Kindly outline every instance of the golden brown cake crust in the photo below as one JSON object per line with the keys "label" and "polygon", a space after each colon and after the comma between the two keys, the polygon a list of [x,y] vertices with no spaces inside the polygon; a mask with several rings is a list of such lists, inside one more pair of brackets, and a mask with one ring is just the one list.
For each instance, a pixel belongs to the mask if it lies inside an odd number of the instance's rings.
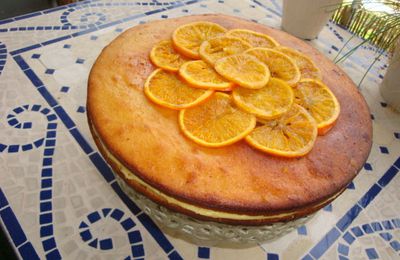
{"label": "golden brown cake crust", "polygon": [[[88,116],[102,141],[109,151],[128,168],[137,173],[139,178],[168,195],[183,201],[206,208],[222,211],[254,215],[262,214],[271,215],[296,209],[307,213],[307,208],[329,198],[342,190],[356,175],[367,159],[372,143],[372,128],[369,110],[363,98],[349,78],[335,65],[316,50],[304,42],[286,33],[258,24],[229,16],[217,14],[192,16],[153,22],[131,28],[108,45],[101,53],[91,71],[88,86]],[[336,96],[341,106],[341,113],[335,126],[324,136],[319,136],[312,151],[302,158],[290,159],[271,156],[253,149],[243,141],[224,148],[208,148],[200,146],[189,140],[179,131],[178,120],[178,112],[157,106],[146,99],[142,90],[146,77],[156,68],[150,63],[149,54],[152,46],[159,41],[170,37],[174,29],[183,24],[201,20],[215,22],[228,29],[243,28],[261,32],[270,35],[282,45],[297,49],[311,57],[321,70],[324,82]]]}

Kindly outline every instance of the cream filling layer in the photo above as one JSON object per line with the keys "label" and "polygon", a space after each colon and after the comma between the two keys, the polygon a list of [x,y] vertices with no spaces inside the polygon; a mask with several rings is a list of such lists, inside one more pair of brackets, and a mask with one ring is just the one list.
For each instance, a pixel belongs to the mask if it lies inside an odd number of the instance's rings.
{"label": "cream filling layer", "polygon": [[[109,151],[100,138],[92,123],[92,128],[95,135],[103,149],[106,153],[106,155],[113,163],[117,165],[119,170],[127,179],[132,180],[137,183],[144,187],[148,191],[162,198],[170,204],[176,205],[179,207],[192,212],[196,214],[212,218],[219,218],[237,220],[264,220],[287,217],[292,215],[296,212],[281,213],[273,215],[249,215],[232,213],[213,210],[204,208],[187,203],[176,199],[158,190],[151,186],[135,175],[132,171],[127,168]],[[322,205],[331,200],[340,194],[339,192],[333,196],[312,207],[316,208]]]}

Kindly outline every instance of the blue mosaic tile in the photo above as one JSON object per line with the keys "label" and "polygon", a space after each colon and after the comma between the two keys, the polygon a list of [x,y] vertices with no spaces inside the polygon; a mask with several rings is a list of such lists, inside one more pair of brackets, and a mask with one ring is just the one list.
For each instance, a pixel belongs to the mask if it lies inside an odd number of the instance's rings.
{"label": "blue mosaic tile", "polygon": [[28,129],[32,128],[32,123],[30,122],[25,122],[24,124],[23,122],[22,128],[24,129]]}
{"label": "blue mosaic tile", "polygon": [[390,183],[390,182],[398,172],[400,170],[393,166],[392,165],[378,181],[378,184],[383,187]]}
{"label": "blue mosaic tile", "polygon": [[87,141],[79,131],[77,128],[74,128],[70,130],[70,132],[75,139],[81,147],[86,154],[89,154],[93,152],[93,150],[89,143]]}
{"label": "blue mosaic tile", "polygon": [[300,235],[307,235],[307,230],[306,226],[303,225],[303,226],[298,227],[297,229],[297,233]]}
{"label": "blue mosaic tile", "polygon": [[8,202],[2,190],[1,189],[0,187],[0,209],[8,205]]}
{"label": "blue mosaic tile", "polygon": [[85,231],[80,232],[80,235],[83,241],[85,242],[90,240],[91,238],[92,240],[92,235],[90,231],[89,230],[85,230]]}
{"label": "blue mosaic tile", "polygon": [[369,259],[377,259],[379,258],[378,254],[374,248],[367,248],[369,249],[365,249],[367,255]]}
{"label": "blue mosaic tile", "polygon": [[368,171],[372,171],[373,169],[371,164],[369,163],[365,163],[364,168],[364,169]]}
{"label": "blue mosaic tile", "polygon": [[357,237],[359,237],[363,235],[364,234],[362,230],[360,230],[362,229],[358,227],[354,227],[352,228],[351,229],[352,233]]}
{"label": "blue mosaic tile", "polygon": [[391,222],[387,220],[386,221],[382,221],[382,223],[383,227],[387,230],[390,230],[394,228]]}
{"label": "blue mosaic tile", "polygon": [[34,142],[35,147],[37,148],[41,146],[42,144],[43,146],[44,141],[43,137],[42,139],[39,139]]}
{"label": "blue mosaic tile", "polygon": [[374,184],[363,196],[359,201],[358,203],[364,208],[365,208],[369,205],[371,201],[375,200],[374,199],[379,193],[382,189],[381,187],[376,184]]}
{"label": "blue mosaic tile", "polygon": [[15,153],[19,151],[19,147],[21,146],[17,145],[10,145],[8,148],[8,153]]}
{"label": "blue mosaic tile", "polygon": [[130,244],[135,244],[142,241],[142,237],[141,236],[140,231],[136,230],[134,231],[132,231],[128,233],[129,240]]}
{"label": "blue mosaic tile", "polygon": [[124,230],[128,231],[129,230],[135,226],[136,226],[136,225],[131,218],[129,218],[121,222],[121,224],[124,229]]}
{"label": "blue mosaic tile", "polygon": [[34,54],[30,57],[33,59],[39,59],[41,55],[39,54]]}
{"label": "blue mosaic tile", "polygon": [[396,251],[396,252],[400,250],[400,243],[397,241],[394,241],[390,242],[391,247]]}
{"label": "blue mosaic tile", "polygon": [[111,215],[111,219],[112,218],[118,221],[121,219],[124,214],[121,210],[117,209],[113,209],[115,210],[111,213],[110,217]]}
{"label": "blue mosaic tile", "polygon": [[339,243],[338,248],[338,252],[343,255],[346,256],[349,254],[349,247],[343,244]]}
{"label": "blue mosaic tile", "polygon": [[396,139],[400,139],[400,133],[396,132],[395,131],[394,135]]}
{"label": "blue mosaic tile", "polygon": [[359,205],[355,204],[352,208],[348,210],[344,216],[337,222],[336,226],[343,232],[347,229],[347,228],[360,213],[362,209]]}
{"label": "blue mosaic tile", "polygon": [[41,173],[43,174],[40,176],[45,177],[51,177],[52,175],[52,168],[43,168]]}
{"label": "blue mosaic tile", "polygon": [[82,64],[86,61],[84,59],[78,58],[76,61],[77,64]]}
{"label": "blue mosaic tile", "polygon": [[0,152],[3,152],[8,146],[0,143]]}
{"label": "blue mosaic tile", "polygon": [[44,152],[45,157],[46,156],[50,156],[54,154],[54,149],[52,148],[46,148]]}
{"label": "blue mosaic tile", "polygon": [[67,93],[69,91],[69,87],[65,86],[61,87],[60,91],[64,93]]}
{"label": "blue mosaic tile", "polygon": [[18,114],[24,111],[24,109],[22,107],[18,107],[12,110],[17,114]]}
{"label": "blue mosaic tile", "polygon": [[333,208],[331,203],[327,205],[323,208],[323,210],[328,212],[332,212],[332,208]]}
{"label": "blue mosaic tile", "polygon": [[[54,147],[56,143],[56,139],[47,139],[45,143],[47,147]],[[49,159],[45,160],[48,162],[49,162]]]}
{"label": "blue mosaic tile", "polygon": [[43,213],[45,214],[41,214],[39,218],[39,222],[42,226],[42,224],[47,224],[52,223],[53,219],[52,214],[50,213]]}
{"label": "blue mosaic tile", "polygon": [[267,260],[279,260],[279,255],[277,254],[271,253],[267,253]]}
{"label": "blue mosaic tile", "polygon": [[93,35],[93,36],[90,37],[90,40],[97,40],[98,38],[98,37]]}
{"label": "blue mosaic tile", "polygon": [[397,167],[399,170],[400,168],[400,157],[395,161],[394,166]]}
{"label": "blue mosaic tile", "polygon": [[52,251],[47,254],[46,255],[46,259],[62,259],[62,258],[58,250],[56,249]]}
{"label": "blue mosaic tile", "polygon": [[373,229],[375,232],[380,231],[384,230],[383,229],[383,228],[379,222],[372,222],[371,225]]}
{"label": "blue mosaic tile", "polygon": [[99,245],[100,243],[100,249],[105,250],[109,250],[113,248],[113,244],[111,239],[103,239],[105,240],[100,240]]}
{"label": "blue mosaic tile", "polygon": [[79,226],[80,229],[87,228],[89,227],[83,220]]}
{"label": "blue mosaic tile", "polygon": [[46,69],[45,74],[49,74],[50,75],[54,74],[55,70],[53,69]]}
{"label": "blue mosaic tile", "polygon": [[101,219],[101,218],[100,214],[96,211],[92,213],[87,216],[88,219],[91,224],[92,222],[92,224],[96,222]]}
{"label": "blue mosaic tile", "polygon": [[39,260],[40,260],[39,256],[38,255],[30,242],[23,244],[22,246],[18,248],[18,250],[22,258],[22,259]]}
{"label": "blue mosaic tile", "polygon": [[45,251],[49,251],[56,247],[56,245],[55,241],[53,237],[52,237],[48,239],[43,241],[43,246]]}
{"label": "blue mosaic tile", "polygon": [[42,190],[40,193],[40,199],[41,201],[49,199],[51,199],[52,195],[52,191],[50,190]]}
{"label": "blue mosaic tile", "polygon": [[7,207],[1,210],[0,211],[0,217],[2,220],[5,227],[6,227],[11,239],[16,247],[24,243],[27,239],[16,217],[10,207]]}
{"label": "blue mosaic tile", "polygon": [[[107,182],[110,182],[114,180],[115,178],[110,168],[107,164],[97,152],[95,152],[89,156],[90,159],[97,169],[100,172]],[[123,192],[119,193],[117,192],[120,197],[123,196],[122,193]],[[126,200],[123,201],[128,204],[133,204],[131,203],[130,203]],[[114,184],[119,187],[118,184]],[[113,187],[114,189],[115,191],[115,187]]]}
{"label": "blue mosaic tile", "polygon": [[389,152],[388,148],[384,146],[380,146],[379,148],[381,153],[385,154],[389,154]]}
{"label": "blue mosaic tile", "polygon": [[48,225],[46,226],[41,226],[40,229],[40,237],[45,237],[54,235],[53,234],[53,227],[52,225]]}
{"label": "blue mosaic tile", "polygon": [[86,110],[87,109],[83,106],[79,106],[77,110],[78,113],[84,113]]}
{"label": "blue mosaic tile", "polygon": [[69,44],[65,44],[63,47],[63,48],[70,49],[72,46]]}
{"label": "blue mosaic tile", "polygon": [[311,249],[310,253],[313,257],[318,258],[322,256],[329,248],[340,236],[340,232],[334,227]]}
{"label": "blue mosaic tile", "polygon": [[47,108],[43,108],[40,112],[41,113],[44,115],[47,115],[50,111],[51,110]]}
{"label": "blue mosaic tile", "polygon": [[351,182],[347,187],[347,189],[352,190],[356,189],[355,188],[354,182]]}
{"label": "blue mosaic tile", "polygon": [[170,242],[158,227],[151,219],[148,215],[145,214],[141,214],[137,216],[138,219],[141,223],[160,246],[163,250],[163,251],[167,253],[171,252],[174,248],[172,244]]}
{"label": "blue mosaic tile", "polygon": [[55,106],[54,109],[56,113],[61,120],[67,128],[67,129],[71,129],[71,128],[75,127],[75,124],[69,116],[61,106]]}
{"label": "blue mosaic tile", "polygon": [[394,225],[396,228],[400,228],[400,219],[393,219],[392,221]]}
{"label": "blue mosaic tile", "polygon": [[384,240],[389,241],[394,237],[389,233],[387,232],[381,232],[383,233],[379,233],[379,234]]}
{"label": "blue mosaic tile", "polygon": [[51,107],[53,107],[57,105],[59,103],[56,100],[44,86],[40,87],[38,89],[39,92],[42,96],[48,103]]}
{"label": "blue mosaic tile", "polygon": [[98,246],[98,239],[95,239],[88,244],[88,245],[94,248],[97,248]]}
{"label": "blue mosaic tile", "polygon": [[36,104],[32,106],[31,111],[38,111],[42,108],[41,107],[40,105],[36,105]]}
{"label": "blue mosaic tile", "polygon": [[307,255],[303,257],[302,260],[313,260],[313,258],[309,255]]}
{"label": "blue mosaic tile", "polygon": [[199,247],[198,250],[198,258],[205,259],[209,259],[210,257],[210,248],[206,247]]}
{"label": "blue mosaic tile", "polygon": [[33,149],[33,145],[31,144],[25,144],[27,145],[22,145],[22,151],[27,151]]}
{"label": "blue mosaic tile", "polygon": [[8,122],[10,126],[14,126],[18,124],[20,122],[15,118],[13,118],[8,121]]}
{"label": "blue mosaic tile", "polygon": [[[48,188],[52,187],[52,179],[43,179],[41,183],[42,188]],[[51,203],[50,205],[50,210],[51,208]]]}
{"label": "blue mosaic tile", "polygon": [[373,233],[374,231],[370,225],[369,224],[366,224],[362,225],[362,227],[363,231],[367,234]]}
{"label": "blue mosaic tile", "polygon": [[48,131],[46,135],[46,138],[55,138],[56,136],[56,131]]}
{"label": "blue mosaic tile", "polygon": [[134,257],[140,257],[145,255],[143,245],[135,245],[131,247],[132,255]]}
{"label": "blue mosaic tile", "polygon": [[47,120],[50,121],[56,120],[57,118],[55,114],[51,114],[47,116]]}
{"label": "blue mosaic tile", "polygon": [[103,211],[102,212],[104,217],[107,217],[111,210],[111,208],[105,208],[101,210]]}

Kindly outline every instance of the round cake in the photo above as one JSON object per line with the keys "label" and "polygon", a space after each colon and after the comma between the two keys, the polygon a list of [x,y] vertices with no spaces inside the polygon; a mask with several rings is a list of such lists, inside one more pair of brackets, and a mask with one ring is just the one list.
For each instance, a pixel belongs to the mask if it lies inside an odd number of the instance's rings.
{"label": "round cake", "polygon": [[[365,101],[351,80],[344,72],[310,45],[284,32],[231,16],[215,14],[191,16],[152,22],[133,27],[122,34],[108,45],[99,56],[91,71],[88,84],[87,108],[89,125],[94,139],[102,154],[115,171],[131,188],[163,206],[198,219],[209,220],[227,224],[258,225],[291,220],[314,212],[329,203],[345,189],[365,163],[372,145],[372,128],[369,110]],[[189,140],[181,131],[178,124],[178,111],[166,109],[148,101],[143,92],[145,80],[157,68],[150,62],[149,54],[153,46],[162,40],[169,39],[177,27],[195,21],[210,21],[229,29],[239,28],[248,29],[269,35],[282,45],[294,48],[309,56],[321,70],[324,82],[336,96],[341,106],[341,112],[334,127],[326,135],[318,137],[311,152],[301,158],[285,158],[266,154],[252,148],[243,141],[225,147],[215,148],[203,147]]]}

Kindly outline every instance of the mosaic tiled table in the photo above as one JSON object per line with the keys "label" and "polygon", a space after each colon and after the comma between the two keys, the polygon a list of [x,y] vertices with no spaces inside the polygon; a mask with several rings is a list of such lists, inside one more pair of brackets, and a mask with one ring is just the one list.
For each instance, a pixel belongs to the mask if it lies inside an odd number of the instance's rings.
{"label": "mosaic tiled table", "polygon": [[[369,158],[362,171],[339,198],[312,217],[307,224],[288,234],[273,241],[246,246],[227,248],[198,246],[180,238],[166,234],[132,201],[122,193],[109,168],[96,149],[89,132],[85,112],[86,87],[89,70],[102,48],[127,28],[153,20],[203,13],[224,13],[242,17],[276,28],[280,26],[282,3],[276,0],[216,1],[132,1],[91,0],[0,21],[0,222],[17,254],[23,259],[168,259],[356,259],[400,259],[400,180],[398,173],[400,166],[400,115],[393,112],[381,98],[378,87],[386,68],[387,57],[378,60],[359,86],[370,107],[374,131],[373,147]],[[351,34],[328,22],[318,39],[309,42],[332,60]],[[340,65],[358,85],[375,56],[373,47],[365,46]]]}

